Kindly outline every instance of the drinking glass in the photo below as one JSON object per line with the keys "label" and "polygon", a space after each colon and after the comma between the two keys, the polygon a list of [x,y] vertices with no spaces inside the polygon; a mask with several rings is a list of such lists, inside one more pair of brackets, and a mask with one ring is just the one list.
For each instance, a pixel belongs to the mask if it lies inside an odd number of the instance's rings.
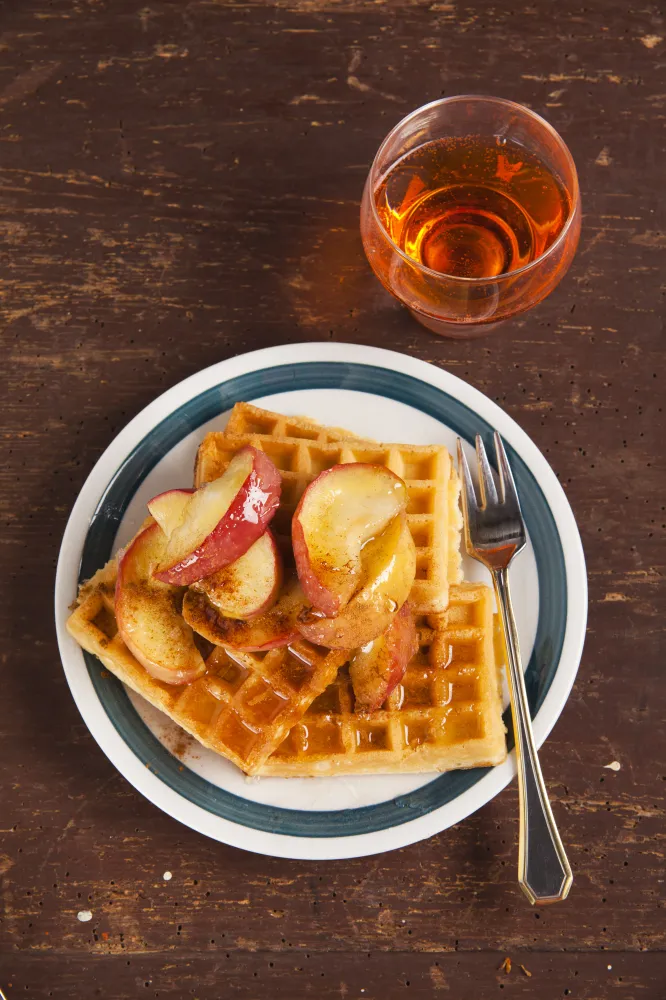
{"label": "drinking glass", "polygon": [[432,102],[406,116],[388,135],[377,152],[364,188],[361,210],[361,233],[367,258],[380,281],[426,328],[448,337],[478,336],[490,332],[499,323],[533,307],[555,288],[571,264],[580,236],[581,209],[579,186],[574,162],[564,141],[548,122],[527,108],[504,99],[475,96],[458,96]]}

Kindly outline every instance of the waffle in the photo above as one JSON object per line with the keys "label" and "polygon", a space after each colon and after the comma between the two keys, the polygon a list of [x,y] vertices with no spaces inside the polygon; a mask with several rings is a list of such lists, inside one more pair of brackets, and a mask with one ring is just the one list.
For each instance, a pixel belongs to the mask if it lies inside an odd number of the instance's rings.
{"label": "waffle", "polygon": [[318,697],[259,772],[263,775],[291,777],[441,771],[499,764],[507,757],[499,679],[494,650],[492,595],[488,587],[474,583],[451,587],[449,609],[444,613],[416,618],[420,649],[410,663],[401,684],[394,690],[381,710],[370,715],[355,715],[353,693],[347,669],[340,670],[334,682]]}
{"label": "waffle", "polygon": [[320,649],[301,639],[287,647],[263,653],[234,652],[233,657],[220,647],[215,648],[206,661],[207,673],[189,685],[173,686],[154,679],[132,655],[118,634],[114,612],[114,595],[117,566],[113,559],[81,588],[78,605],[67,622],[68,631],[83,648],[97,657],[110,672],[168,716],[205,746],[226,757],[250,775],[257,771],[312,702],[331,684],[347,654]]}
{"label": "waffle", "polygon": [[322,444],[344,440],[369,440],[345,429],[325,426],[311,418],[302,416],[290,417],[257,407],[249,403],[239,402],[233,408],[226,429],[226,433],[235,435],[250,434],[263,434],[278,438],[288,437],[309,440]]}
{"label": "waffle", "polygon": [[352,462],[368,462],[386,466],[406,482],[409,496],[408,521],[417,550],[416,578],[409,601],[417,614],[441,613],[448,606],[448,585],[461,582],[460,534],[462,522],[459,506],[460,483],[446,447],[373,443],[361,438],[339,437],[349,432],[323,427],[306,418],[290,418],[241,403],[235,406],[226,431],[208,433],[199,447],[195,469],[195,485],[199,486],[220,476],[237,450],[249,443],[267,453],[282,474],[282,498],[272,526],[285,548],[290,534],[291,517],[306,486],[322,471],[334,465]]}

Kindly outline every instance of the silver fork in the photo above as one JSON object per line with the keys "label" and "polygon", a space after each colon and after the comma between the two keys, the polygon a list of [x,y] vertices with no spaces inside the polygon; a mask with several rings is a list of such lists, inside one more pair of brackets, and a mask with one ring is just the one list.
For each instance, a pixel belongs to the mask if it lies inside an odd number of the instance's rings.
{"label": "silver fork", "polygon": [[475,436],[481,498],[479,504],[461,441],[458,437],[458,459],[462,482],[466,549],[470,555],[484,564],[491,571],[506,647],[517,764],[520,814],[518,875],[519,884],[532,904],[544,904],[567,898],[573,879],[572,872],[555,823],[541,771],[534,739],[522,668],[518,637],[509,588],[509,565],[525,544],[525,527],[513,476],[499,433],[494,433],[498,472],[497,481],[489,463],[481,436]]}

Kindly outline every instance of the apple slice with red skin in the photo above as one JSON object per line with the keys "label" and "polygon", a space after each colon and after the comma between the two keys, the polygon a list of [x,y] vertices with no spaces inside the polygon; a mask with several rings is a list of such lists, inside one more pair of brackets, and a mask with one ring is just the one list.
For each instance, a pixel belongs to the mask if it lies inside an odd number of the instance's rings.
{"label": "apple slice with red skin", "polygon": [[[247,619],[264,613],[275,603],[282,580],[282,559],[271,531],[267,529],[265,533],[240,557],[216,573],[190,585],[199,592],[206,594],[211,603],[223,614],[229,617]],[[148,504],[149,510],[167,536],[171,535],[181,522],[193,489],[172,489],[155,496]]]}
{"label": "apple slice with red skin", "polygon": [[154,522],[141,530],[120,557],[115,592],[115,612],[119,633],[129,650],[153,677],[170,684],[179,685],[189,683],[205,672],[205,663],[195,644],[193,632],[181,615],[182,589],[154,580],[153,570],[164,554],[167,539],[159,525]]}
{"label": "apple slice with red skin", "polygon": [[386,631],[398,611],[408,598],[415,578],[416,564],[416,551],[405,513],[401,512],[389,524],[380,535],[366,544],[362,554],[362,578],[360,588],[339,614],[329,618],[311,609],[305,609],[298,621],[299,632],[309,641],[332,649],[356,649],[372,641]]}
{"label": "apple slice with red skin", "polygon": [[350,463],[336,466],[322,472],[305,490],[295,512],[292,524],[292,542],[298,575],[305,594],[313,607],[327,615],[335,615],[343,609],[357,589],[361,576],[362,551],[365,544],[375,537],[406,507],[408,500],[406,484],[385,466],[362,463]]}
{"label": "apple slice with red skin", "polygon": [[195,631],[213,644],[240,651],[264,651],[286,645],[300,637],[296,621],[304,606],[304,594],[295,576],[287,585],[277,603],[266,613],[249,621],[225,617],[210,602],[206,596],[191,589],[186,593],[183,603],[183,618]]}
{"label": "apple slice with red skin", "polygon": [[181,523],[191,495],[196,491],[192,488],[178,488],[168,490],[152,498],[147,505],[149,512],[162,529],[166,536],[170,537],[173,532]]}
{"label": "apple slice with red skin", "polygon": [[413,614],[407,601],[397,613],[384,633],[374,640],[354,652],[349,664],[349,671],[355,698],[355,712],[374,712],[380,708],[403,677],[408,664],[418,649],[417,634]]}
{"label": "apple slice with red skin", "polygon": [[248,444],[235,455],[222,476],[194,491],[189,498],[181,520],[170,535],[164,557],[154,575],[158,580],[175,585],[188,585],[211,575],[242,556],[263,533],[278,507],[281,488],[281,475],[269,456]]}
{"label": "apple slice with red skin", "polygon": [[224,616],[237,619],[250,619],[266,613],[275,604],[282,581],[282,560],[272,533],[268,528],[265,533],[238,559],[211,576],[192,584],[192,589],[206,596],[211,604]]}

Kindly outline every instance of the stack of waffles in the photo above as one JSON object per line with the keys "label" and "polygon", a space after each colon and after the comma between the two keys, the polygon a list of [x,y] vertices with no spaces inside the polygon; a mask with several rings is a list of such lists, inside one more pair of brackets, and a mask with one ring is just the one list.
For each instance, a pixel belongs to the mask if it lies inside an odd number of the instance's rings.
{"label": "stack of waffles", "polygon": [[445,447],[379,444],[301,417],[287,417],[240,402],[235,406],[225,431],[209,433],[199,447],[195,469],[195,487],[220,477],[234,454],[247,443],[267,453],[282,475],[281,505],[271,525],[280,542],[288,543],[291,518],[304,489],[322,470],[351,461],[384,465],[406,482],[409,498],[407,517],[417,554],[416,579],[409,599],[417,627],[418,647],[402,679],[378,712],[357,714],[347,665],[350,652],[325,650],[302,639],[266,652],[241,652],[217,646],[207,657],[205,674],[187,685],[177,686],[154,679],[132,655],[118,634],[114,613],[116,562],[112,560],[82,587],[67,627],[74,638],[113,674],[202,743],[237,764],[245,773],[289,777],[440,771],[498,764],[506,757],[499,674],[495,653],[492,594],[484,585],[461,582],[459,482]]}

